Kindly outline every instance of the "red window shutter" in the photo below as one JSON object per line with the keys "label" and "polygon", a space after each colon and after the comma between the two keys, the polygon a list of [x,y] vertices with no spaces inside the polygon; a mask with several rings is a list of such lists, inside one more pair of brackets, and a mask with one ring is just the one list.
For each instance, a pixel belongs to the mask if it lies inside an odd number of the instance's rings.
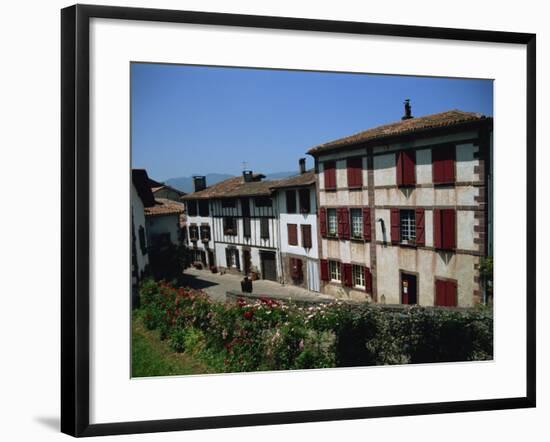
{"label": "red window shutter", "polygon": [[308,224],[304,224],[306,225],[301,225],[302,241],[302,246],[305,248],[311,248],[312,246],[311,230],[311,226]]}
{"label": "red window shutter", "polygon": [[455,180],[455,146],[451,145],[449,146],[443,146],[432,149],[432,159],[433,183],[453,183]]}
{"label": "red window shutter", "polygon": [[363,235],[365,240],[370,241],[371,239],[371,225],[370,212],[370,208],[363,208]]}
{"label": "red window shutter", "polygon": [[416,183],[415,176],[415,151],[411,150],[407,150],[402,152],[403,160],[402,159],[403,167],[403,177],[402,181],[403,185],[413,185]]}
{"label": "red window shutter", "polygon": [[343,228],[343,239],[349,239],[350,237],[350,212],[348,208],[342,208]]}
{"label": "red window shutter", "polygon": [[362,158],[351,158],[347,160],[347,169],[348,187],[355,188],[362,187]]}
{"label": "red window shutter", "polygon": [[434,243],[434,247],[437,248],[442,248],[442,229],[441,210],[439,209],[434,209],[433,214],[433,227]]}
{"label": "red window shutter", "polygon": [[344,239],[349,239],[350,237],[349,211],[347,208],[337,208],[338,230],[338,234],[339,238]]}
{"label": "red window shutter", "polygon": [[324,281],[329,281],[329,269],[328,260],[321,259],[320,262],[320,272],[321,280]]}
{"label": "red window shutter", "polygon": [[416,244],[420,246],[425,246],[425,231],[424,208],[417,208],[415,212],[416,232]]}
{"label": "red window shutter", "polygon": [[322,237],[326,237],[327,235],[327,215],[326,208],[322,207],[319,210],[319,211],[320,233]]}
{"label": "red window shutter", "polygon": [[325,188],[329,189],[333,189],[336,188],[336,166],[335,161],[329,161],[324,163],[324,170]]}
{"label": "red window shutter", "polygon": [[290,245],[298,245],[297,230],[297,225],[295,224],[287,224],[288,236],[288,241]]}
{"label": "red window shutter", "polygon": [[352,282],[352,265],[348,263],[344,263],[341,265],[342,279],[343,285],[347,287],[352,287],[353,283]]}
{"label": "red window shutter", "polygon": [[446,281],[440,279],[436,279],[435,282],[435,305],[438,306],[446,306],[447,300],[447,285]]}
{"label": "red window shutter", "polygon": [[457,282],[455,281],[447,281],[446,300],[446,305],[452,307],[456,307],[457,305]]}
{"label": "red window shutter", "polygon": [[372,293],[372,277],[370,269],[367,267],[365,267],[364,270],[365,287],[365,291],[369,293]]}
{"label": "red window shutter", "polygon": [[443,248],[448,249],[454,249],[456,246],[456,211],[453,209],[446,209],[442,211],[442,226],[443,234],[442,236]]}
{"label": "red window shutter", "polygon": [[399,209],[395,208],[391,208],[391,240],[392,244],[398,244],[400,241],[400,214]]}
{"label": "red window shutter", "polygon": [[446,182],[453,183],[455,182],[455,153],[456,149],[455,146],[448,146],[446,157],[444,163],[444,168],[445,178]]}
{"label": "red window shutter", "polygon": [[397,186],[402,186],[403,184],[403,157],[402,152],[398,152],[396,155],[396,178]]}

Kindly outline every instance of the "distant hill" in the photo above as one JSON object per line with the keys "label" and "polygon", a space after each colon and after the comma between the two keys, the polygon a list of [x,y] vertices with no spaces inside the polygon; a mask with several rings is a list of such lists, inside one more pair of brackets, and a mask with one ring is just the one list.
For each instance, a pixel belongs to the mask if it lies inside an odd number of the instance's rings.
{"label": "distant hill", "polygon": [[[189,193],[193,192],[193,177],[191,176],[189,177],[183,177],[171,178],[165,181],[166,184],[184,192]],[[207,186],[212,185],[224,180],[232,177],[234,175],[226,174],[216,173],[206,174],[206,182]],[[274,173],[266,174],[266,180],[272,180],[279,179],[295,175],[299,172],[293,171],[289,172],[278,172]]]}
{"label": "distant hill", "polygon": [[[192,176],[188,177],[180,177],[167,179],[165,183],[179,190],[184,192],[189,193],[193,192],[193,177]],[[227,174],[213,173],[206,175],[206,182],[207,186],[211,185],[232,177],[234,175]]]}

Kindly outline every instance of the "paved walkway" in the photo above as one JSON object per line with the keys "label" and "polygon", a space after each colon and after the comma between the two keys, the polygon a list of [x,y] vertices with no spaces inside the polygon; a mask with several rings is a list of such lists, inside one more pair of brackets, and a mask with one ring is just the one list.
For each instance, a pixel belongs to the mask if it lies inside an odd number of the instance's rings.
{"label": "paved walkway", "polygon": [[[191,267],[184,270],[183,286],[188,286],[192,288],[204,290],[213,299],[217,301],[225,301],[225,296],[227,291],[240,292],[241,288],[242,275],[212,273],[210,270],[198,270]],[[264,295],[276,299],[283,299],[308,300],[306,299],[317,300],[322,299],[328,301],[335,299],[328,295],[310,291],[302,288],[291,285],[282,285],[276,282],[265,280],[253,281],[253,295]]]}

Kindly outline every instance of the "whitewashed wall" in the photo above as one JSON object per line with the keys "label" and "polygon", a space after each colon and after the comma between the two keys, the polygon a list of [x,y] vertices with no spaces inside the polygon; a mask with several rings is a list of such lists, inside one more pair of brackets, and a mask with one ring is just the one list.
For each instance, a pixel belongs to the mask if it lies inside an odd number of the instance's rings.
{"label": "whitewashed wall", "polygon": [[169,233],[171,242],[175,245],[179,245],[179,214],[169,214],[171,215],[153,216],[146,216],[146,227],[149,244],[151,243],[151,238],[155,235],[165,233]]}
{"label": "whitewashed wall", "polygon": [[132,182],[131,187],[131,198],[132,216],[135,239],[135,246],[137,265],[139,275],[145,268],[149,262],[148,254],[144,254],[142,253],[139,241],[139,228],[143,227],[146,233],[145,237],[146,245],[147,248],[147,230],[143,204]]}

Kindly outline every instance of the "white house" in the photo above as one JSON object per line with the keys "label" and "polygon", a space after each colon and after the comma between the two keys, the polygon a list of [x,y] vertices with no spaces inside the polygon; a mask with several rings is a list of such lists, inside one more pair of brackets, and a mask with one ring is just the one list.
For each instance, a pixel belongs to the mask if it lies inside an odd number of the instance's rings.
{"label": "white house", "polygon": [[[184,228],[186,232],[185,237],[191,256],[191,261],[195,262],[199,262],[206,267],[214,267],[217,265],[215,259],[212,231],[213,220],[211,214],[209,198],[199,197],[191,197],[183,196],[182,199],[185,203],[186,207],[186,225]],[[194,192],[187,195],[197,195],[207,189],[205,176],[193,176]]]}
{"label": "white house", "polygon": [[483,301],[479,276],[480,258],[488,254],[488,232],[491,207],[488,192],[490,185],[488,173],[492,147],[492,119],[479,114],[454,110],[416,118],[410,115],[410,106],[406,106],[406,113],[402,120],[368,130],[312,148],[308,152],[315,157],[318,187],[319,215],[319,236],[322,292],[338,296],[365,299],[388,304],[411,304],[468,307]]}
{"label": "white house", "polygon": [[[279,233],[276,208],[271,197],[270,181],[263,181],[264,175],[254,174],[250,171],[244,171],[242,176],[233,177],[185,196],[188,212],[189,239],[193,239],[191,231],[199,230],[199,237],[196,241],[195,250],[205,249],[208,265],[213,263],[222,270],[241,273],[275,281],[280,281],[281,268],[278,256]],[[200,246],[203,231],[208,233],[208,249]]]}
{"label": "white house", "polygon": [[156,198],[152,206],[145,207],[146,228],[149,247],[154,249],[161,248],[169,244],[172,244],[177,246],[181,244],[181,216],[184,212],[184,205],[183,203],[163,198]]}
{"label": "white house", "polygon": [[132,170],[131,195],[132,242],[132,285],[136,287],[146,271],[149,264],[148,249],[146,230],[145,206],[154,204],[154,198],[147,184],[147,176],[145,170]]}
{"label": "white house", "polygon": [[283,281],[288,284],[293,284],[314,291],[320,291],[318,238],[317,229],[317,209],[315,179],[315,174],[313,170],[305,171],[305,159],[300,159],[300,174],[286,179],[280,180],[272,185],[273,197],[278,214],[279,236],[280,240],[279,247],[283,272]]}

